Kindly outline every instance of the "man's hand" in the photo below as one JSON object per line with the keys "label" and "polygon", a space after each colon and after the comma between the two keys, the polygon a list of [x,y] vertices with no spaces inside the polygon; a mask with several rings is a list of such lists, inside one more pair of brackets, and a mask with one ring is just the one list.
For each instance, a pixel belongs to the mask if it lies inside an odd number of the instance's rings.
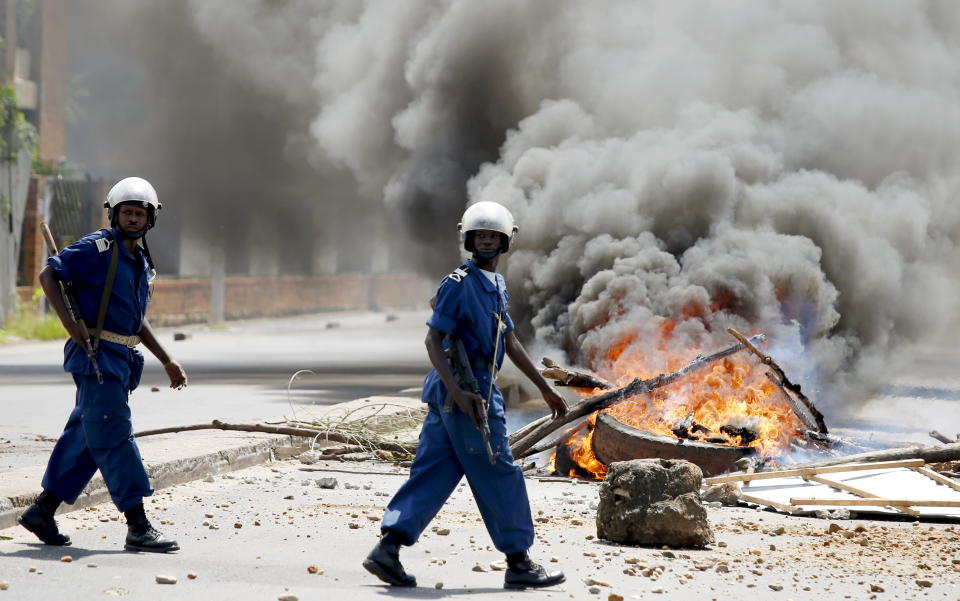
{"label": "man's hand", "polygon": [[68,333],[73,341],[86,351],[86,346],[90,341],[90,336],[87,329],[83,323],[70,319],[64,323]]}
{"label": "man's hand", "polygon": [[471,418],[475,427],[479,430],[481,427],[481,413],[484,409],[485,402],[481,396],[461,388],[451,389],[451,394],[457,406]]}
{"label": "man's hand", "polygon": [[554,419],[561,417],[567,413],[567,407],[563,398],[555,391],[551,387],[543,391],[544,399],[550,408]]}
{"label": "man's hand", "polygon": [[188,378],[182,366],[175,360],[171,360],[166,363],[163,366],[170,381],[170,387],[179,390],[188,385]]}

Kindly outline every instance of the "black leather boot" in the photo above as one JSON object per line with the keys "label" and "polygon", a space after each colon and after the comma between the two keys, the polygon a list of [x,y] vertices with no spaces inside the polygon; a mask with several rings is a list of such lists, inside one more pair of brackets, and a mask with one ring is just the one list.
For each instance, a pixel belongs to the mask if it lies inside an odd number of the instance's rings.
{"label": "black leather boot", "polygon": [[48,545],[62,546],[71,545],[70,537],[60,533],[54,517],[55,512],[61,501],[50,493],[44,490],[37,499],[17,520],[19,524],[34,534],[44,543]]}
{"label": "black leather boot", "polygon": [[364,568],[384,582],[396,587],[416,587],[416,578],[405,571],[399,559],[399,545],[381,541],[370,553],[362,564]]}
{"label": "black leather boot", "polygon": [[154,529],[146,517],[143,505],[141,504],[123,513],[127,519],[128,529],[124,548],[129,551],[138,551],[162,553],[166,553],[179,550],[179,544],[174,540],[165,538],[161,533]]}
{"label": "black leather boot", "polygon": [[521,559],[517,559],[512,556],[508,556],[508,568],[505,574],[504,588],[511,589],[519,589],[549,587],[565,582],[565,576],[561,571],[547,572],[545,568],[534,562],[524,553]]}

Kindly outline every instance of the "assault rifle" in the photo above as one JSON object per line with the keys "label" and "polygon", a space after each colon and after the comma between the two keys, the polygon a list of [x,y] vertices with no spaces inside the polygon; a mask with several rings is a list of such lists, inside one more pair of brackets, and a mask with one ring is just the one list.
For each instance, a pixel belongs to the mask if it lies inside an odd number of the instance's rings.
{"label": "assault rifle", "polygon": [[[495,464],[499,454],[493,451],[490,441],[490,428],[487,413],[489,400],[482,397],[479,385],[474,374],[462,340],[456,336],[448,336],[448,345],[445,352],[461,387],[484,400],[479,412],[480,431],[491,466]],[[455,405],[452,395],[448,392],[443,408],[444,412],[450,413],[454,411]]]}
{"label": "assault rifle", "polygon": [[[71,282],[65,282],[61,279],[57,278],[64,303],[68,311],[77,322],[85,325],[83,321],[83,317],[80,311],[79,303],[73,293]],[[95,373],[98,383],[103,385],[103,376],[100,370],[96,357],[96,353],[89,338],[85,345],[85,351],[90,361]],[[42,222],[40,226],[51,256],[58,254],[58,250],[54,239],[48,225]]]}

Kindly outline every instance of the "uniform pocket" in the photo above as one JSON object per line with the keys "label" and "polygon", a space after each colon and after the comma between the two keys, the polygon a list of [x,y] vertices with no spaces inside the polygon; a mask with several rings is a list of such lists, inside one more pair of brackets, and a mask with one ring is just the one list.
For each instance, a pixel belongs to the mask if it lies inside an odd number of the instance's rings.
{"label": "uniform pocket", "polygon": [[119,411],[111,409],[102,409],[94,408],[85,410],[81,416],[81,420],[87,444],[91,448],[111,448],[121,445],[130,438],[133,434],[129,411]]}

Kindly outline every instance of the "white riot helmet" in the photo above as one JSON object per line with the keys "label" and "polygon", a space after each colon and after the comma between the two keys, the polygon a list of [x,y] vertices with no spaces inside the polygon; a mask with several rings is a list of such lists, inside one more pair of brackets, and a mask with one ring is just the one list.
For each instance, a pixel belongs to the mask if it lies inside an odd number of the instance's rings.
{"label": "white riot helmet", "polygon": [[514,236],[518,232],[518,228],[514,223],[514,219],[510,211],[500,204],[490,201],[481,201],[467,208],[463,215],[458,227],[464,249],[471,253],[475,252],[472,237],[469,233],[478,230],[491,230],[501,233],[503,242],[501,252],[507,252]]}
{"label": "white riot helmet", "polygon": [[108,216],[112,226],[116,227],[116,221],[118,217],[117,207],[122,204],[135,204],[148,210],[148,220],[147,229],[152,228],[155,224],[157,213],[162,207],[154,187],[145,179],[138,177],[129,177],[121,180],[112,187],[108,194],[104,205],[108,210]]}

